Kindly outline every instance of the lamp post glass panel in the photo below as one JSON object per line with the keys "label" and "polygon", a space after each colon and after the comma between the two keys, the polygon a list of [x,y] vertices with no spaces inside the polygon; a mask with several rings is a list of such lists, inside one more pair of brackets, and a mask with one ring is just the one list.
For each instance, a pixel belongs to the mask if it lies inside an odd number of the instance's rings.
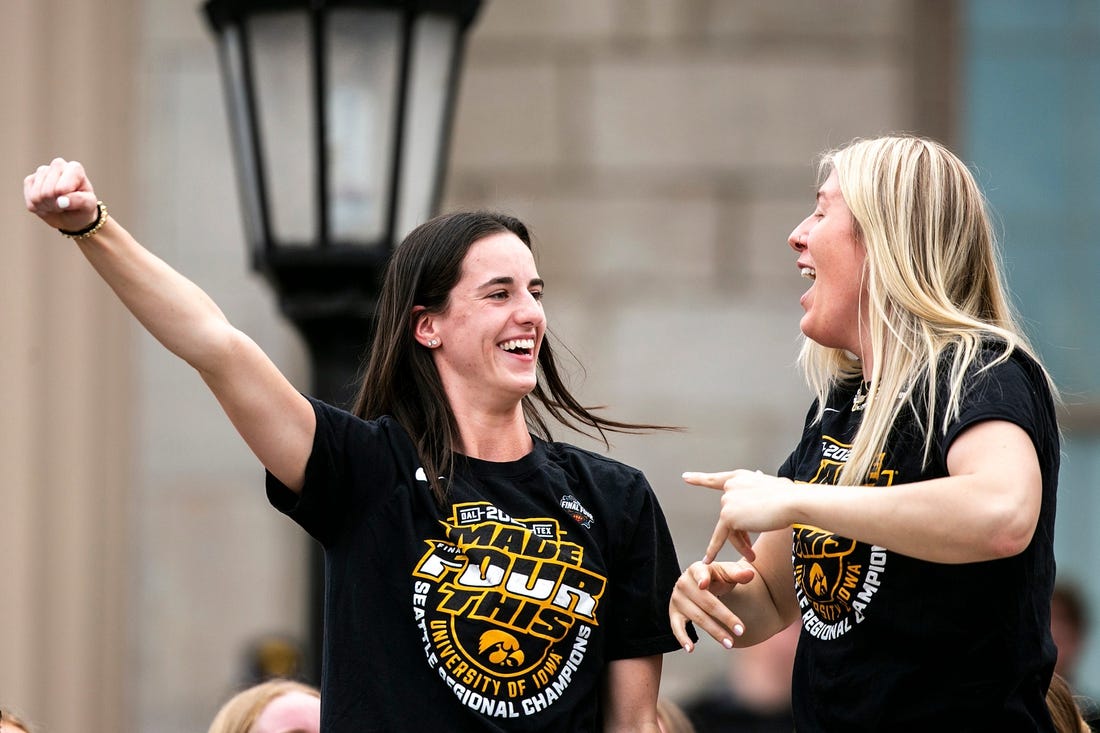
{"label": "lamp post glass panel", "polygon": [[[314,395],[343,407],[350,403],[359,360],[370,342],[382,270],[390,252],[407,232],[436,213],[443,178],[464,37],[480,6],[480,0],[208,0],[203,9],[217,40],[225,88],[244,223],[252,267],[262,273],[276,293],[281,311],[302,334],[310,353]],[[311,569],[311,616],[307,654],[314,680],[319,680],[324,560],[316,547]]]}

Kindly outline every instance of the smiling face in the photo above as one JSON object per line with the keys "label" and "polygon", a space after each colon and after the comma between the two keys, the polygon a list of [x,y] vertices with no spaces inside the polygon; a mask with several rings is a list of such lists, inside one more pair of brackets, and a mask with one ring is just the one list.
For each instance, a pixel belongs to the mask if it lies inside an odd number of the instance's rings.
{"label": "smiling face", "polygon": [[864,346],[870,347],[865,333],[861,334],[861,322],[866,329],[868,299],[863,273],[867,253],[856,234],[853,217],[842,195],[835,170],[818,191],[814,212],[797,226],[789,236],[788,242],[798,255],[797,265],[801,275],[814,283],[799,300],[805,311],[800,323],[801,332],[822,346],[847,350],[862,357]]}
{"label": "smiling face", "polygon": [[436,367],[445,390],[456,413],[469,406],[494,412],[516,411],[523,397],[535,389],[538,351],[545,331],[546,321],[541,302],[543,283],[538,275],[531,250],[514,234],[509,232],[490,235],[474,242],[463,260],[461,277],[450,293],[446,307],[441,313],[420,312],[416,327],[416,339],[432,349]]}

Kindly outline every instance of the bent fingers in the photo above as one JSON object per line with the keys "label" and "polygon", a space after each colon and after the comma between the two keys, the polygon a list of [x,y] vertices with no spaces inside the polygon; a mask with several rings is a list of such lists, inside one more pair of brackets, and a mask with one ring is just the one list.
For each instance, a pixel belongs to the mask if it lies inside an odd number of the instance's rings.
{"label": "bent fingers", "polygon": [[752,540],[748,531],[736,529],[732,530],[727,529],[723,521],[719,520],[708,544],[704,556],[704,562],[709,564],[714,561],[722,547],[728,541],[747,561],[752,562],[757,558],[752,545]]}

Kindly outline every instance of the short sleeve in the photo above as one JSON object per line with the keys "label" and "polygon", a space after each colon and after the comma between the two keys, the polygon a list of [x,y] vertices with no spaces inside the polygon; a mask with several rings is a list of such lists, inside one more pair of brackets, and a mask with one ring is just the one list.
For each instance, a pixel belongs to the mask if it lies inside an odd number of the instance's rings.
{"label": "short sleeve", "polygon": [[1047,450],[1046,443],[1050,435],[1057,432],[1053,410],[1052,396],[1040,368],[1022,353],[1014,352],[1009,358],[984,370],[976,370],[969,379],[958,419],[949,425],[944,434],[942,451],[944,460],[952,443],[963,431],[977,423],[990,420],[1003,420],[1016,424],[1028,433],[1040,454]]}
{"label": "short sleeve", "polygon": [[812,446],[816,446],[819,441],[819,431],[815,429],[817,425],[816,418],[818,401],[814,400],[805,417],[803,433],[798,445],[778,469],[777,476],[794,480],[801,459]]}
{"label": "short sleeve", "polygon": [[678,649],[680,644],[672,633],[668,613],[672,589],[681,572],[665,517],[647,480],[637,472],[626,511],[628,517],[636,518],[630,531],[624,534],[622,547],[614,569],[612,619],[608,633],[607,658],[611,660],[650,656]]}
{"label": "short sleeve", "polygon": [[292,519],[326,547],[348,526],[353,526],[372,500],[394,484],[395,468],[390,447],[390,423],[387,419],[368,421],[309,397],[316,414],[316,427],[313,444],[306,468],[304,485],[300,494],[293,492],[269,472],[265,473],[268,499],[274,507]]}

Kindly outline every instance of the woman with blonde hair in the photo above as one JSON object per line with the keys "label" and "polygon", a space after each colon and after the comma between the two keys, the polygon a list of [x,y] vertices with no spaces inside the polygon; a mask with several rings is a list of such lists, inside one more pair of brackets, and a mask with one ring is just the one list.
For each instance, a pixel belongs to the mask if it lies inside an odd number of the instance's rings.
{"label": "woman with blonde hair", "polygon": [[209,727],[208,733],[320,733],[320,694],[318,690],[306,684],[284,679],[273,679],[250,687],[236,694],[223,705]]}
{"label": "woman with blonde hair", "polygon": [[0,708],[0,733],[33,733],[32,726],[8,708]]}
{"label": "woman with blonde hair", "polygon": [[[1050,604],[1054,578],[1053,536],[1059,453],[1054,387],[1016,320],[1000,277],[994,237],[981,192],[966,165],[942,145],[910,135],[856,141],[824,156],[814,210],[788,237],[799,273],[813,283],[801,298],[802,368],[816,399],[807,413],[802,440],[773,477],[754,470],[685,474],[686,482],[722,490],[720,517],[702,562],[692,564],[678,580],[669,609],[675,633],[690,652],[689,621],[727,647],[753,644],[800,620],[802,625],[793,674],[793,702],[797,730],[892,731],[963,730],[1054,731],[1044,699],[1056,655],[1050,634]],[[744,556],[737,562],[714,561],[727,540]]]}
{"label": "woman with blonde hair", "polygon": [[662,697],[657,701],[657,716],[659,733],[696,733],[693,725],[681,706],[670,699]]}

